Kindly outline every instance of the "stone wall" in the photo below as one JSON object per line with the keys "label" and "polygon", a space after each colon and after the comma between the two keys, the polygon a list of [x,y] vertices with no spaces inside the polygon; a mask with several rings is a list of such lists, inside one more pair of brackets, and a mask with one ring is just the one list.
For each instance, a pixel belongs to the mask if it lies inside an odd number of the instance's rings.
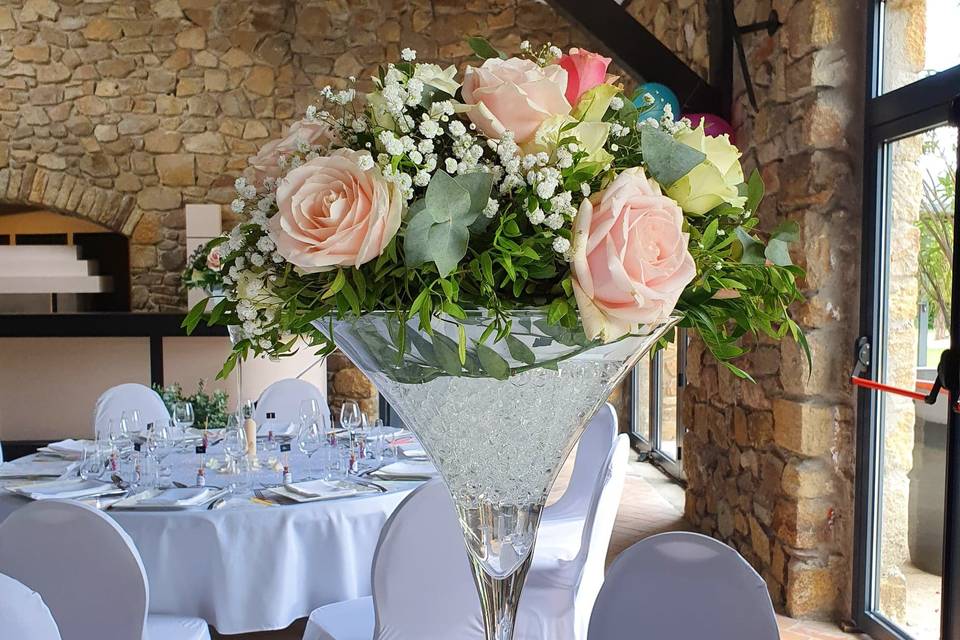
{"label": "stone wall", "polygon": [[809,340],[813,358],[810,369],[798,344],[760,339],[753,353],[737,364],[752,375],[758,383],[739,380],[705,354],[701,341],[694,340],[689,353],[688,381],[682,404],[685,433],[684,466],[688,481],[686,515],[694,526],[731,544],[747,558],[767,581],[774,603],[794,617],[849,618],[852,553],[854,450],[853,393],[846,378],[852,365],[850,352],[857,326],[858,300],[859,160],[861,152],[862,54],[863,12],[856,6],[822,0],[755,0],[736,3],[739,23],[763,20],[774,7],[786,24],[773,38],[761,32],[744,38],[760,105],[756,114],[748,105],[738,72],[733,119],[747,172],[759,166],[768,190],[760,213],[765,229],[787,219],[799,222],[802,238],[793,251],[794,260],[807,270],[804,287],[808,300],[792,309]]}
{"label": "stone wall", "polygon": [[465,34],[484,33],[505,51],[516,51],[522,36],[566,46],[572,39],[570,25],[537,0],[362,0],[348,4],[340,0],[155,0],[7,0],[0,9],[0,201],[38,205],[93,219],[130,236],[134,308],[141,311],[177,311],[186,304],[178,275],[185,263],[184,203],[228,203],[233,197],[232,180],[245,168],[247,156],[301,115],[319,87],[353,75],[363,79],[373,74],[378,63],[398,57],[401,46],[417,48],[421,58],[464,62],[470,53],[463,40]]}

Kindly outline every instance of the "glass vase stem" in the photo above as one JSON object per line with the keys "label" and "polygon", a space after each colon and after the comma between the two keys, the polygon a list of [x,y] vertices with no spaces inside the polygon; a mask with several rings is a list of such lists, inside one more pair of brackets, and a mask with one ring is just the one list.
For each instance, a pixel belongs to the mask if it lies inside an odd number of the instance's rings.
{"label": "glass vase stem", "polygon": [[513,573],[503,578],[497,578],[488,574],[481,563],[471,556],[471,565],[480,598],[485,632],[485,640],[512,640],[522,588],[532,560],[531,552],[518,569]]}

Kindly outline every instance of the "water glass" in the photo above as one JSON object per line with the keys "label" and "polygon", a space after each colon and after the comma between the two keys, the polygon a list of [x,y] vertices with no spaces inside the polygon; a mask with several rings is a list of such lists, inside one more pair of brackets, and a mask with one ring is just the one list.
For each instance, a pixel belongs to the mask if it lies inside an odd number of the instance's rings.
{"label": "water glass", "polygon": [[79,477],[84,480],[99,478],[102,474],[104,469],[104,460],[97,442],[92,444],[83,446],[81,463],[79,469]]}

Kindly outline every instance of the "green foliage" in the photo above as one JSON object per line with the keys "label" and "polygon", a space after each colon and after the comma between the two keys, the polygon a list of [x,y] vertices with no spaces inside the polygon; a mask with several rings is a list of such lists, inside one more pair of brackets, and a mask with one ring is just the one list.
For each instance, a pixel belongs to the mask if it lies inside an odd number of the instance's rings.
{"label": "green foliage", "polygon": [[496,58],[504,59],[508,56],[498,50],[484,38],[479,36],[467,37],[466,41],[475,54],[481,59]]}
{"label": "green foliage", "polygon": [[641,129],[641,146],[644,162],[653,178],[666,188],[682,178],[707,158],[705,154],[676,140],[673,136],[661,130],[645,124]]}
{"label": "green foliage", "polygon": [[161,397],[172,416],[176,404],[183,402],[190,402],[193,406],[195,422],[193,426],[200,429],[225,427],[226,426],[228,394],[221,390],[216,390],[211,394],[206,392],[205,383],[202,379],[198,384],[197,391],[191,395],[185,395],[180,383],[174,383],[164,387],[156,384],[152,387]]}

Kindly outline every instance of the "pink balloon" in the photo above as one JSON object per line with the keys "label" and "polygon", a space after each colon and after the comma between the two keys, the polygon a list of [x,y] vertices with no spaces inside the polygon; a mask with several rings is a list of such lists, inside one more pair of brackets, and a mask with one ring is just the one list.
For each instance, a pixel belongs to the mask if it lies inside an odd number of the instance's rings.
{"label": "pink balloon", "polygon": [[696,113],[684,114],[684,117],[688,118],[691,122],[692,127],[697,128],[702,120],[704,124],[704,130],[706,134],[715,137],[725,134],[729,135],[730,142],[735,144],[735,137],[734,130],[728,122],[718,116],[712,114]]}

